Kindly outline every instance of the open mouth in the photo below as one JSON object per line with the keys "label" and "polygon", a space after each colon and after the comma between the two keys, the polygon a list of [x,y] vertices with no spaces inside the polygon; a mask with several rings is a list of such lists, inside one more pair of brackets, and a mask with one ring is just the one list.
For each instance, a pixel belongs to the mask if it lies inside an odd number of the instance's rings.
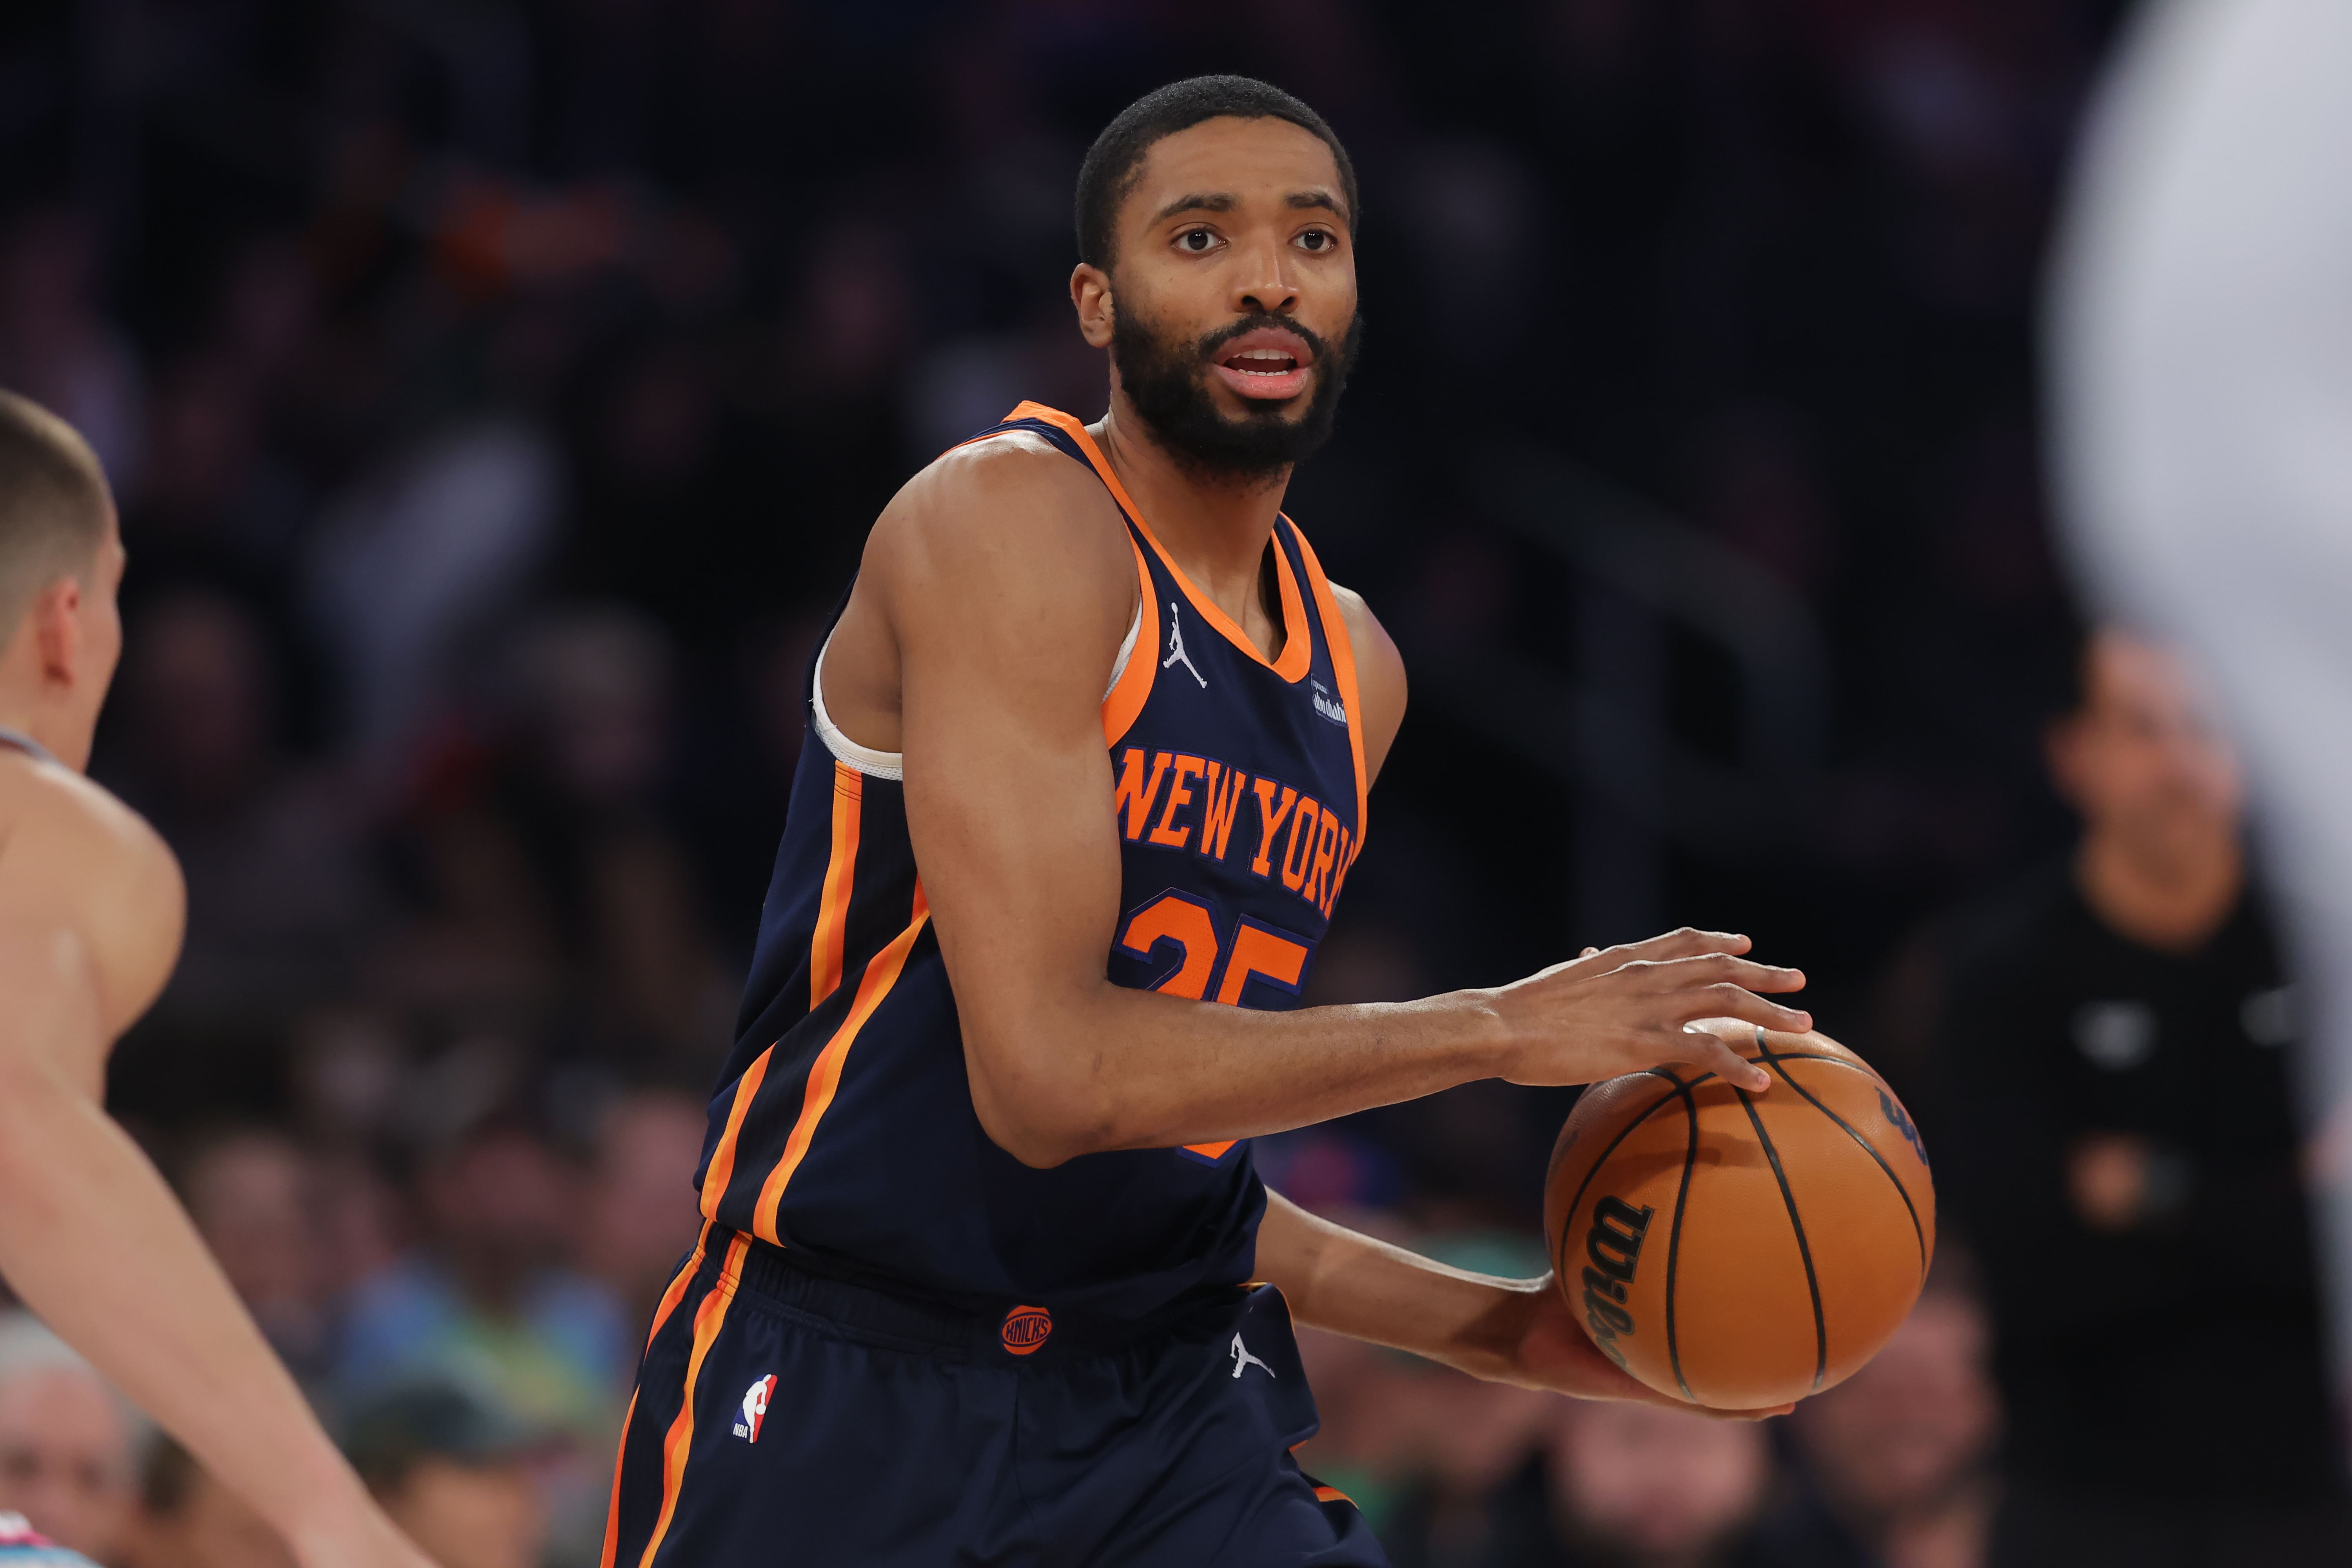
{"label": "open mouth", "polygon": [[1254,400],[1277,401],[1297,396],[1308,384],[1313,360],[1312,351],[1298,334],[1281,328],[1260,328],[1240,335],[1217,350],[1212,367],[1226,385],[1241,396]]}

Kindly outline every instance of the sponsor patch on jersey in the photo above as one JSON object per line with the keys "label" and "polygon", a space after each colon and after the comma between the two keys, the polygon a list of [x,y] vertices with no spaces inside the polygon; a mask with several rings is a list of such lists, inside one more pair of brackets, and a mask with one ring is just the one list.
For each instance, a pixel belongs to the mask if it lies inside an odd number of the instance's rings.
{"label": "sponsor patch on jersey", "polygon": [[1319,717],[1344,729],[1349,722],[1344,704],[1339,698],[1317,679],[1311,682],[1311,700],[1315,711]]}

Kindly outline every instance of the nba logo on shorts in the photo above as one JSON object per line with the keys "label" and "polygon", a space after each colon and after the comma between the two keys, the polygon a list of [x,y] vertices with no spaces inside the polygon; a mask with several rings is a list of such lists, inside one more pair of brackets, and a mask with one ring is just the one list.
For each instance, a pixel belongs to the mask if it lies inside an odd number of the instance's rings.
{"label": "nba logo on shorts", "polygon": [[1049,1310],[1042,1307],[1017,1305],[1007,1313],[1000,1331],[1001,1343],[1008,1353],[1024,1357],[1041,1348],[1053,1332],[1053,1322]]}
{"label": "nba logo on shorts", "polygon": [[757,1442],[777,1379],[773,1373],[752,1384],[744,1394],[740,1406],[742,1418],[734,1425],[733,1435],[753,1444]]}

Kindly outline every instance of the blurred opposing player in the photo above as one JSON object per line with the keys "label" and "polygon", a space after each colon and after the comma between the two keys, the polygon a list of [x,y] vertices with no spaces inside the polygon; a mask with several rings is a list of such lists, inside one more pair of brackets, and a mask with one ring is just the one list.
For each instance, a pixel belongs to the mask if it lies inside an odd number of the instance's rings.
{"label": "blurred opposing player", "polygon": [[704,1236],[658,1309],[619,1460],[605,1568],[830,1563],[1372,1564],[1385,1561],[1349,1503],[1300,1473],[1288,1452],[1317,1426],[1289,1318],[1421,1353],[1488,1378],[1605,1398],[1654,1398],[1600,1353],[1549,1279],[1503,1281],[1446,1268],[1314,1218],[1264,1189],[1247,1140],[1483,1078],[1561,1085],[1685,1060],[1760,1089],[1764,1075],[1686,1023],[1719,1015],[1801,1030],[1806,1016],[1753,993],[1796,990],[1802,977],[1743,959],[1745,938],[1686,931],[1562,964],[1514,985],[1392,1005],[1298,1007],[1307,966],[1366,831],[1367,795],[1405,708],[1402,661],[1360,597],[1332,584],[1280,505],[1291,469],[1328,432],[1356,340],[1356,180],[1335,136],[1307,107],[1259,81],[1206,77],[1151,93],[1113,120],[1081,169],[1073,301],[1085,340],[1112,352],[1111,408],[1096,426],[1033,404],[926,468],[886,509],[812,675],[810,720],[735,1048],[715,1098],[700,1179]]}
{"label": "blurred opposing player", "polygon": [[369,1500],[247,1314],[158,1173],[101,1106],[110,1046],[152,1003],[171,971],[182,935],[184,897],[177,866],[163,841],[137,816],[83,776],[97,717],[121,648],[115,595],[125,560],[111,500],[91,451],[68,426],[22,397],[0,392],[0,1269],[20,1298],[266,1519],[309,1568],[428,1568]]}
{"label": "blurred opposing player", "polygon": [[2066,517],[2093,593],[2111,610],[2185,642],[2215,679],[2248,763],[2273,885],[2282,891],[2299,972],[2315,1122],[2322,1128],[2322,1227],[2332,1256],[2338,1379],[2352,1392],[2352,8],[2339,0],[2165,0],[2145,9],[2095,118],[2077,174],[2053,294],[2053,365]]}

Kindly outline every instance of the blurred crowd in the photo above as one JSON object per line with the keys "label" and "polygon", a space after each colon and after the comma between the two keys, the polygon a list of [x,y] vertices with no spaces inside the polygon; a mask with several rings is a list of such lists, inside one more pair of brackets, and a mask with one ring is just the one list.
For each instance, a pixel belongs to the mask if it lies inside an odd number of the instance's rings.
{"label": "blurred crowd", "polygon": [[[0,377],[70,418],[100,452],[123,506],[128,649],[93,770],[163,829],[188,872],[188,949],[163,1000],[117,1052],[110,1100],[173,1179],[236,1287],[401,1515],[454,1568],[593,1563],[612,1446],[647,1313],[693,1234],[692,1172],[801,739],[803,668],[875,512],[915,467],[1025,396],[1097,416],[1105,375],[1067,320],[1070,184],[1091,132],[1138,91],[1201,68],[1262,73],[1328,114],[1362,170],[1369,352],[1332,446],[1297,482],[1291,507],[1338,577],[1368,594],[1416,668],[1416,700],[1377,800],[1381,829],[1310,980],[1312,1000],[1387,999],[1507,979],[1655,920],[1749,930],[1770,959],[1803,964],[1823,1026],[1888,1066],[1937,1148],[1936,914],[2063,851],[2074,826],[2043,771],[2042,725],[2074,700],[2078,638],[2045,535],[2032,331],[2038,263],[2069,135],[2119,0],[1540,0],[1435,7],[1339,0],[899,0],[475,1],[32,0],[0,26]],[[1327,1424],[1310,1465],[1361,1502],[1402,1563],[1967,1567],[1985,1560],[2000,1430],[1990,1286],[1957,1245],[1895,1344],[1854,1381],[1768,1428],[1635,1407],[1570,1406],[1330,1340],[1309,1345]],[[1648,498],[1643,536],[1732,564],[1821,659],[1801,695],[1820,720],[1787,807],[1729,839],[1675,814],[1621,824],[1606,794],[1512,737],[1566,726],[1542,707],[1487,725],[1454,697],[1506,670],[1633,691],[1657,744],[1737,764],[1744,719],[1725,647],[1544,550],[1484,480],[1497,453],[1535,446],[1599,493]],[[1267,1178],[1303,1203],[1471,1265],[1528,1272],[1544,1155],[1570,1097],[1483,1085],[1264,1143]],[[0,1324],[0,1504],[127,1568],[273,1561],[236,1506],[29,1324]]]}

